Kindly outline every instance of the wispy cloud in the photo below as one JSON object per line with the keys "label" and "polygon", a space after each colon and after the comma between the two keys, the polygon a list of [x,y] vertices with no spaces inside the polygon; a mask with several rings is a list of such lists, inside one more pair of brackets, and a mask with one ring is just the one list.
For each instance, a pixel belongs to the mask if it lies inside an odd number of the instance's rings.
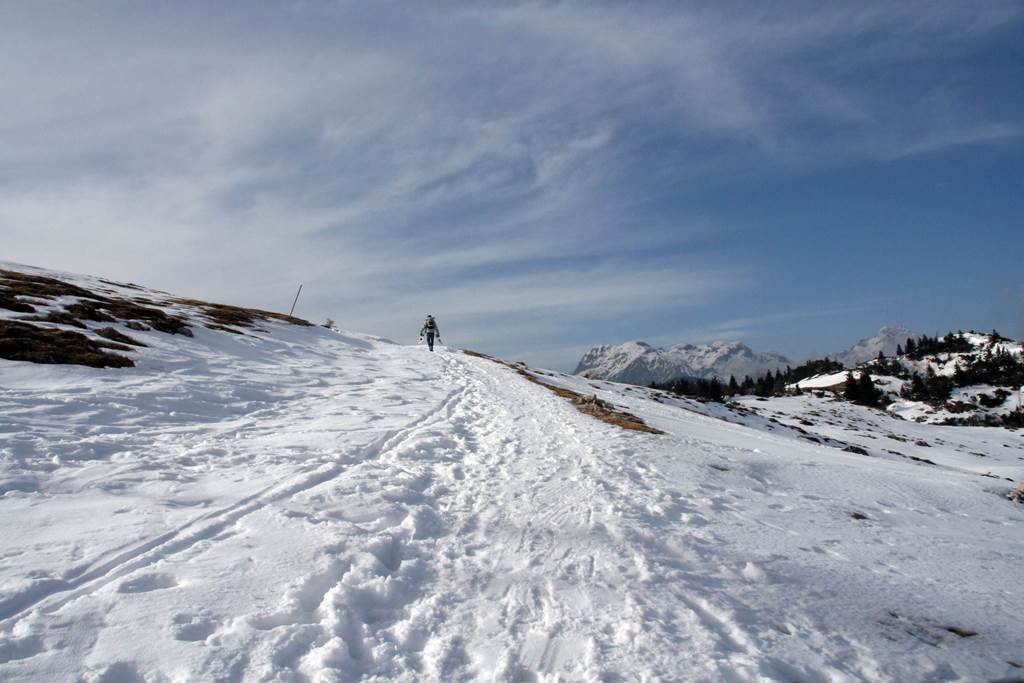
{"label": "wispy cloud", "polygon": [[915,86],[904,98],[883,98],[871,83],[892,61],[942,59],[1021,22],[1020,6],[918,3],[760,8],[727,5],[526,3],[500,6],[449,4],[435,7],[316,2],[285,6],[182,4],[169,8],[90,3],[63,6],[59,12],[44,4],[8,5],[0,11],[0,54],[5,64],[4,98],[0,98],[0,222],[6,258],[144,281],[188,293],[272,306],[300,280],[308,283],[310,315],[331,315],[354,327],[396,336],[427,308],[458,319],[467,342],[536,345],[517,331],[541,313],[588,331],[606,330],[632,308],[664,311],[710,303],[758,278],[756,264],[728,264],[722,254],[689,249],[720,227],[711,217],[673,201],[674,188],[689,181],[769,162],[810,164],[839,157],[888,158],[1019,135],[1021,123],[965,104],[965,96],[947,83]]}

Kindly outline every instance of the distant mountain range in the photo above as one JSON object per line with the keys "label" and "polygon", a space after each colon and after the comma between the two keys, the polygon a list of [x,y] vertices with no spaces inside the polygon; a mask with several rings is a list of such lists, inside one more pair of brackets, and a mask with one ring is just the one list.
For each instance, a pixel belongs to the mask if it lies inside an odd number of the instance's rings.
{"label": "distant mountain range", "polygon": [[666,382],[682,376],[704,378],[718,377],[726,380],[731,374],[741,379],[746,375],[756,376],[791,363],[786,357],[776,353],[756,353],[741,342],[719,341],[704,345],[679,344],[666,349],[653,347],[643,342],[629,342],[619,345],[605,345],[596,347],[585,353],[574,373],[590,378],[642,385],[648,385],[653,382]]}
{"label": "distant mountain range", "polygon": [[[616,345],[603,345],[592,348],[583,356],[575,370],[575,374],[590,378],[642,385],[665,382],[681,377],[728,379],[731,375],[740,380],[745,376],[757,377],[795,363],[783,355],[772,352],[756,352],[739,341],[718,341],[703,345],[679,344],[667,348],[658,348],[641,341],[634,341]],[[830,356],[850,367],[875,358],[881,349],[889,357],[895,353],[897,345],[905,342],[908,337],[916,335],[907,328],[899,326],[885,326],[876,335],[858,342],[845,351]]]}

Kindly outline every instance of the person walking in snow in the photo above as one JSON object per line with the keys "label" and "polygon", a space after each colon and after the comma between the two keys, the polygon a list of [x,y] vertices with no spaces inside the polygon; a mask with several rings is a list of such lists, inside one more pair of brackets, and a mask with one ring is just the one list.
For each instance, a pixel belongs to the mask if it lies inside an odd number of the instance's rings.
{"label": "person walking in snow", "polygon": [[435,336],[439,344],[441,341],[439,331],[439,329],[432,315],[428,315],[425,322],[420,332],[420,340],[422,341],[424,337],[426,338],[430,352],[433,351]]}

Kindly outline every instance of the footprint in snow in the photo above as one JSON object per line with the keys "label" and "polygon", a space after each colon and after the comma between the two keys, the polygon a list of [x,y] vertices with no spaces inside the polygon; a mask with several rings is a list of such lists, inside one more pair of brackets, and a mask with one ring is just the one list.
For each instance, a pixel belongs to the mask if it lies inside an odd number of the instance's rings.
{"label": "footprint in snow", "polygon": [[139,576],[121,583],[116,590],[120,593],[139,593],[176,587],[178,583],[172,575],[164,573],[152,573]]}
{"label": "footprint in snow", "polygon": [[173,617],[172,631],[176,640],[188,642],[203,641],[215,632],[217,627],[217,622],[208,615],[200,614],[179,613]]}
{"label": "footprint in snow", "polygon": [[101,665],[90,670],[81,680],[85,683],[142,683],[146,681],[135,662],[129,661],[118,661],[113,663]]}

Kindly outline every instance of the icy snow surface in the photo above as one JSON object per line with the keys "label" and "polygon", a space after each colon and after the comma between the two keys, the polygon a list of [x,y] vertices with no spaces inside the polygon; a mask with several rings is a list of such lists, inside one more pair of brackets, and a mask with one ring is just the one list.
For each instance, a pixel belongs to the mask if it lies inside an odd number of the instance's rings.
{"label": "icy snow surface", "polygon": [[[633,680],[977,680],[1022,674],[1024,509],[1004,496],[1024,475],[1024,438],[1005,429],[922,426],[826,399],[795,397],[733,411],[631,387],[553,373],[544,380],[603,397],[669,433],[661,437],[624,431],[578,412],[570,403],[498,364],[445,349],[435,354],[369,337],[273,322],[245,337],[197,327],[195,339],[124,330],[152,345],[134,354],[139,367],[113,370],[0,362],[0,680],[74,681]],[[860,444],[868,455],[840,450],[843,443]]]}

